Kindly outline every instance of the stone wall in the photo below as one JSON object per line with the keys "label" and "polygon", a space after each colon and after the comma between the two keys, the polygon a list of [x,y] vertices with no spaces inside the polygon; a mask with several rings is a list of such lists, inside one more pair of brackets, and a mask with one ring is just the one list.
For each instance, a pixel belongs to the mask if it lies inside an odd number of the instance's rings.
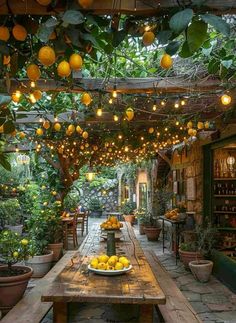
{"label": "stone wall", "polygon": [[90,199],[98,198],[100,202],[103,207],[103,210],[108,212],[117,210],[118,204],[118,185],[117,180],[108,180],[107,186],[106,184],[101,187],[90,188],[88,185],[84,185],[80,190],[80,204],[87,209],[88,209]]}
{"label": "stone wall", "polygon": [[190,147],[185,146],[180,152],[176,150],[173,154],[172,163],[172,171],[180,170],[182,177],[183,193],[183,197],[186,201],[187,207],[187,212],[195,212],[195,219],[197,223],[201,222],[203,203],[203,156],[202,147],[199,141],[195,141]]}

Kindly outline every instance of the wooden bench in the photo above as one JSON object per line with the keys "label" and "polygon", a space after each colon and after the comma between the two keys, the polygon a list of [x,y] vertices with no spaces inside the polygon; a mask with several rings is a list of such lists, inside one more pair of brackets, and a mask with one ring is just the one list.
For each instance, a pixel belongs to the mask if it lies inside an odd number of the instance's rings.
{"label": "wooden bench", "polygon": [[78,251],[72,250],[74,251],[67,251],[66,253],[55,265],[43,278],[39,280],[34,288],[29,292],[18,302],[14,308],[7,313],[7,315],[2,318],[1,323],[7,323],[11,322],[18,323],[39,323],[45,316],[48,312],[52,306],[52,303],[45,303],[41,302],[41,296],[45,291],[49,285],[58,275],[62,271],[66,265],[75,254]]}
{"label": "wooden bench", "polygon": [[203,321],[199,318],[189,302],[181,292],[169,274],[159,261],[157,257],[154,252],[145,250],[145,255],[160,286],[164,293],[166,297],[166,304],[164,305],[159,304],[157,310],[160,317],[160,322],[173,323],[199,323]]}

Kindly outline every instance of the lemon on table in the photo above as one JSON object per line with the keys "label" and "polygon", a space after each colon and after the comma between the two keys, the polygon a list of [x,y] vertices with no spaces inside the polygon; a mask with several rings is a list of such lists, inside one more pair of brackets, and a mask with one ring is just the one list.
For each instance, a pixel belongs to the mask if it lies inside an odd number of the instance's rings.
{"label": "lemon on table", "polygon": [[97,269],[98,265],[98,259],[97,258],[93,258],[90,263],[90,266],[95,269]]}
{"label": "lemon on table", "polygon": [[124,268],[128,268],[130,265],[130,261],[126,258],[125,257],[120,260],[119,261],[123,264]]}
{"label": "lemon on table", "polygon": [[107,263],[107,262],[109,258],[110,257],[104,254],[100,255],[98,258],[98,262],[101,263]]}
{"label": "lemon on table", "polygon": [[111,256],[108,260],[107,262],[109,266],[110,266],[114,267],[117,261],[117,259],[116,258]]}
{"label": "lemon on table", "polygon": [[121,262],[117,262],[115,265],[115,270],[122,270],[124,267],[122,263]]}
{"label": "lemon on table", "polygon": [[107,266],[106,263],[102,262],[99,262],[97,266],[97,269],[104,270],[106,270]]}
{"label": "lemon on table", "polygon": [[106,266],[107,264],[106,270],[114,270],[115,268],[116,267],[109,265],[107,262]]}

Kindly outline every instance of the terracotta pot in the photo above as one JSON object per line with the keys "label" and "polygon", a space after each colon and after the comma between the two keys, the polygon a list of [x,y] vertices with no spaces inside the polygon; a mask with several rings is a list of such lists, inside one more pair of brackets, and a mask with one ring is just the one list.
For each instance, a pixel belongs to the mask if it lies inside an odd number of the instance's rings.
{"label": "terracotta pot", "polygon": [[7,266],[1,266],[0,269],[0,309],[4,314],[8,312],[22,297],[26,289],[28,282],[31,277],[33,273],[33,272],[32,268],[24,266],[13,266],[14,268],[21,269],[25,272],[21,274],[16,276],[14,276],[6,277],[1,274],[2,272],[8,270]]}
{"label": "terracotta pot", "polygon": [[209,260],[200,260],[198,261],[194,260],[189,263],[189,266],[194,277],[199,281],[203,283],[209,281],[210,276],[212,272],[213,266],[213,262]]}
{"label": "terracotta pot", "polygon": [[203,258],[203,256],[198,252],[184,251],[180,249],[179,248],[179,252],[180,258],[184,265],[185,269],[189,269],[189,262],[199,259],[200,260],[204,259]]}
{"label": "terracotta pot", "polygon": [[48,244],[48,245],[47,249],[51,251],[53,251],[53,256],[52,261],[55,262],[57,261],[62,257],[63,243],[55,243],[51,244]]}
{"label": "terracotta pot", "polygon": [[124,218],[126,222],[129,222],[132,226],[134,224],[135,220],[135,216],[132,214],[128,215],[123,215]]}
{"label": "terracotta pot", "polygon": [[157,241],[161,232],[162,229],[158,227],[151,227],[145,226],[144,230],[148,240],[151,241]]}
{"label": "terracotta pot", "polygon": [[35,278],[40,278],[44,276],[51,268],[53,257],[53,253],[51,250],[48,254],[36,256],[29,258],[25,263],[33,269],[33,273],[32,277]]}

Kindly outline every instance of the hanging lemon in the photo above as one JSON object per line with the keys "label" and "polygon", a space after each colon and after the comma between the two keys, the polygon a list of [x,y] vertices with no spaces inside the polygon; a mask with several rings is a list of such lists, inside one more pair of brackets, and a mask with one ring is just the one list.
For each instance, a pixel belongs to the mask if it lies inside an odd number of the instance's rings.
{"label": "hanging lemon", "polygon": [[78,0],[79,5],[83,8],[86,9],[90,8],[93,3],[93,0]]}
{"label": "hanging lemon", "polygon": [[39,65],[34,64],[30,64],[27,68],[26,70],[28,78],[32,81],[36,81],[40,78],[41,74],[40,70],[38,66]]}
{"label": "hanging lemon", "polygon": [[127,120],[130,121],[134,118],[134,112],[132,108],[130,107],[131,108],[127,108],[125,112]]}
{"label": "hanging lemon", "polygon": [[207,120],[204,125],[205,129],[209,129],[210,125],[210,124]]}
{"label": "hanging lemon", "polygon": [[43,134],[43,129],[42,128],[38,128],[36,131],[36,133],[38,136],[42,136]]}
{"label": "hanging lemon", "polygon": [[148,130],[149,134],[153,134],[154,132],[154,128],[152,127],[151,126]]}
{"label": "hanging lemon", "polygon": [[59,63],[57,68],[57,72],[60,77],[68,77],[71,73],[71,71],[70,64],[66,61],[65,60]]}
{"label": "hanging lemon", "polygon": [[59,123],[55,123],[54,126],[54,130],[59,132],[61,129],[61,124]]}
{"label": "hanging lemon", "polygon": [[88,133],[89,132],[85,131],[82,133],[82,137],[85,139],[89,138],[88,137]]}
{"label": "hanging lemon", "polygon": [[27,36],[27,32],[25,28],[21,25],[18,24],[14,26],[12,30],[12,33],[15,39],[19,41],[25,41],[25,40]]}
{"label": "hanging lemon", "polygon": [[188,130],[188,135],[193,136],[194,131],[195,130],[191,128],[189,129]]}
{"label": "hanging lemon", "polygon": [[82,58],[79,54],[75,53],[71,55],[69,59],[69,63],[72,70],[76,70],[76,71],[81,69],[83,64],[83,62]]}
{"label": "hanging lemon", "polygon": [[148,31],[144,32],[142,40],[144,45],[147,46],[149,46],[154,42],[155,38],[155,34],[151,31]]}
{"label": "hanging lemon", "polygon": [[72,135],[72,131],[71,133],[67,128],[66,133],[67,134],[65,135],[70,136]]}
{"label": "hanging lemon", "polygon": [[13,93],[11,96],[13,102],[18,103],[20,100],[20,95],[16,94],[18,93]]}
{"label": "hanging lemon", "polygon": [[90,93],[86,93],[86,92],[82,94],[81,97],[81,101],[84,105],[88,106],[91,102],[92,100],[90,95],[88,94]]}
{"label": "hanging lemon", "polygon": [[44,46],[40,48],[38,55],[38,59],[42,64],[46,66],[50,66],[55,63],[56,57],[54,49],[49,46]]}
{"label": "hanging lemon", "polygon": [[7,65],[10,64],[11,56],[7,55],[9,56],[5,55],[3,57],[3,65]]}
{"label": "hanging lemon", "polygon": [[198,122],[197,124],[197,128],[200,130],[204,128],[204,126],[203,122]]}
{"label": "hanging lemon", "polygon": [[193,124],[190,120],[187,124],[187,128],[189,129],[193,128]]}
{"label": "hanging lemon", "polygon": [[36,101],[40,100],[42,97],[42,92],[39,90],[34,90],[33,93],[33,95]]}
{"label": "hanging lemon", "polygon": [[50,128],[50,122],[47,120],[46,119],[43,123],[43,126],[46,130]]}
{"label": "hanging lemon", "polygon": [[173,63],[173,61],[170,55],[166,54],[164,54],[161,59],[160,64],[160,66],[164,69],[168,69],[172,67]]}
{"label": "hanging lemon", "polygon": [[70,133],[74,133],[75,131],[75,126],[72,124],[70,124],[67,129]]}
{"label": "hanging lemon", "polygon": [[82,128],[78,125],[76,128],[76,132],[80,134],[83,132]]}
{"label": "hanging lemon", "polygon": [[4,26],[0,26],[0,40],[3,41],[8,41],[10,37],[10,33],[8,28]]}
{"label": "hanging lemon", "polygon": [[23,139],[27,136],[26,135],[24,132],[20,132],[19,134],[19,138],[22,139]]}
{"label": "hanging lemon", "polygon": [[44,6],[48,6],[50,4],[52,0],[36,0],[40,5]]}

